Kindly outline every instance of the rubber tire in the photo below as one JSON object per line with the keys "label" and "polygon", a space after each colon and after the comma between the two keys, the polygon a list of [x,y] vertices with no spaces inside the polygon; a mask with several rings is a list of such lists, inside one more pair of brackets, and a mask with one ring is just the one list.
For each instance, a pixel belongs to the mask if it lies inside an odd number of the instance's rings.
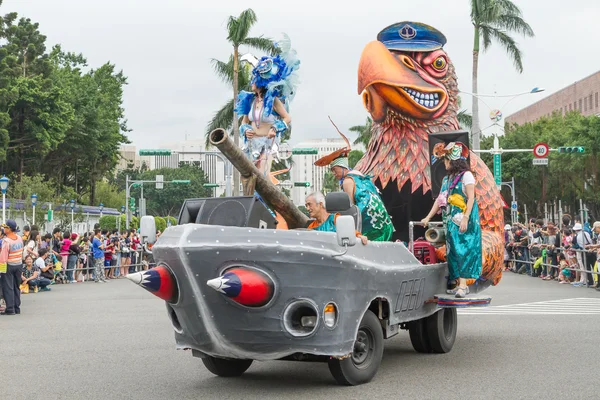
{"label": "rubber tire", "polygon": [[[441,310],[430,316],[426,320],[427,333],[432,352],[440,354],[447,353],[451,351],[456,339],[457,329],[457,312],[456,308],[442,308]],[[447,322],[447,326],[445,326],[445,322]]]}
{"label": "rubber tire", "polygon": [[224,359],[209,356],[201,359],[205,367],[213,374],[222,377],[240,377],[251,365],[254,360],[238,359]]}
{"label": "rubber tire", "polygon": [[339,385],[353,386],[363,384],[372,380],[376,373],[380,365],[383,354],[384,342],[383,332],[381,324],[378,318],[372,311],[368,310],[363,317],[359,326],[359,331],[363,328],[370,331],[373,341],[373,345],[372,358],[367,367],[363,369],[356,366],[351,356],[342,360],[331,358],[328,362],[329,370]]}
{"label": "rubber tire", "polygon": [[[457,312],[455,308],[443,308],[434,314],[428,317],[419,320],[413,321],[409,324],[409,334],[414,350],[420,353],[435,353],[440,354],[450,352],[456,339],[457,327]],[[444,318],[448,318],[448,326],[444,327]],[[449,329],[445,333],[445,328]]]}
{"label": "rubber tire", "polygon": [[432,352],[431,347],[427,333],[426,324],[426,318],[410,322],[408,329],[411,343],[415,351],[421,353],[427,353],[427,354]]}

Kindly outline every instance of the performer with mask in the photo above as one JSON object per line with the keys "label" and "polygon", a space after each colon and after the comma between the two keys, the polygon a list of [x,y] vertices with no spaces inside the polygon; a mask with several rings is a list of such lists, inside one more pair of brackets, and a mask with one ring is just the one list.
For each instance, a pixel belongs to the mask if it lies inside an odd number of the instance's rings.
{"label": "performer with mask", "polygon": [[236,108],[237,117],[243,116],[240,134],[244,141],[243,150],[265,176],[270,173],[273,158],[273,154],[277,154],[279,143],[289,129],[291,122],[291,118],[288,107],[295,94],[295,89],[298,82],[296,73],[300,63],[291,47],[289,38],[284,34],[284,39],[275,45],[282,51],[276,57],[264,56],[260,60],[249,54],[243,56],[241,61],[247,61],[253,65],[252,76],[252,92],[243,91],[239,93]]}
{"label": "performer with mask", "polygon": [[362,220],[362,234],[372,241],[388,241],[391,239],[394,229],[392,222],[379,194],[378,188],[374,185],[370,177],[351,169],[348,162],[348,155],[351,150],[350,144],[347,138],[338,130],[339,133],[346,142],[346,147],[333,152],[316,161],[313,165],[320,166],[330,166],[331,171],[340,183],[340,188],[349,195],[351,202],[359,208]]}

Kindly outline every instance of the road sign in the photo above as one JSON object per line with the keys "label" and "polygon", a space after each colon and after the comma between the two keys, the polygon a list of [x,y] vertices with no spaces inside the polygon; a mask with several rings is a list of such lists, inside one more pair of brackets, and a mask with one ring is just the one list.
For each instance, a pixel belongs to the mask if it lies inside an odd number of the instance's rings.
{"label": "road sign", "polygon": [[278,155],[280,160],[285,160],[289,159],[292,155],[292,150],[289,144],[287,143],[281,143],[279,146],[278,151]]}
{"label": "road sign", "polygon": [[501,186],[502,181],[501,176],[501,155],[499,154],[494,154],[494,175],[495,181],[497,186]]}
{"label": "road sign", "polygon": [[215,188],[220,186],[219,184],[215,183],[205,183],[204,182],[203,187],[208,188]]}
{"label": "road sign", "polygon": [[190,184],[190,180],[172,180],[171,183],[176,184]]}
{"label": "road sign", "polygon": [[164,185],[163,183],[164,181],[164,176],[162,175],[156,175],[156,189],[163,189]]}
{"label": "road sign", "polygon": [[171,150],[159,149],[142,149],[138,152],[140,156],[157,156],[155,155],[162,156],[169,156],[172,154]]}
{"label": "road sign", "polygon": [[518,207],[517,201],[512,201],[511,205],[511,209],[514,211],[516,211]]}
{"label": "road sign", "polygon": [[549,152],[549,146],[545,143],[538,143],[534,146],[533,150],[534,156],[537,158],[545,158],[548,156]]}
{"label": "road sign", "polygon": [[314,148],[294,148],[296,149],[292,149],[292,154],[295,155],[314,155],[318,154],[318,149]]}
{"label": "road sign", "polygon": [[53,220],[53,210],[49,209],[47,213],[47,220],[48,222],[52,222]]}
{"label": "road sign", "polygon": [[293,183],[295,187],[310,187],[311,185],[311,183],[309,182],[295,182]]}
{"label": "road sign", "polygon": [[285,181],[280,182],[280,186],[283,188],[288,190],[293,188],[294,186],[293,182],[289,180],[285,180]]}
{"label": "road sign", "polygon": [[533,165],[548,165],[548,159],[546,158],[537,158],[533,159]]}

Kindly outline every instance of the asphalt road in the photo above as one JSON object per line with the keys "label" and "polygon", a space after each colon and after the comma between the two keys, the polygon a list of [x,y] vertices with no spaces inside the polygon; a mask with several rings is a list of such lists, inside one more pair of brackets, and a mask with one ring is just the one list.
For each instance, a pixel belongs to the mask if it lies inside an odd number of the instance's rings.
{"label": "asphalt road", "polygon": [[255,362],[243,377],[230,379],[213,377],[190,352],[175,350],[172,329],[162,301],[127,280],[112,281],[107,284],[84,283],[54,286],[52,292],[24,295],[21,316],[0,316],[0,398],[5,399],[223,399],[400,399],[600,399],[600,292],[507,273],[500,285],[486,292],[493,296],[492,307],[479,311],[460,311],[457,341],[452,351],[445,355],[422,355],[413,351],[407,333],[403,332],[387,342],[381,367],[371,383],[356,387],[341,387],[336,385],[325,364],[289,362]]}

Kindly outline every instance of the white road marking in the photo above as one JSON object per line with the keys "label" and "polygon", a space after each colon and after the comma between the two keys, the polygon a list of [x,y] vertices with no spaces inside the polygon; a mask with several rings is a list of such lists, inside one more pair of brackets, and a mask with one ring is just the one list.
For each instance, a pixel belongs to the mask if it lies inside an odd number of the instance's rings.
{"label": "white road marking", "polygon": [[600,298],[572,298],[537,302],[474,308],[457,309],[458,314],[463,315],[600,315]]}

